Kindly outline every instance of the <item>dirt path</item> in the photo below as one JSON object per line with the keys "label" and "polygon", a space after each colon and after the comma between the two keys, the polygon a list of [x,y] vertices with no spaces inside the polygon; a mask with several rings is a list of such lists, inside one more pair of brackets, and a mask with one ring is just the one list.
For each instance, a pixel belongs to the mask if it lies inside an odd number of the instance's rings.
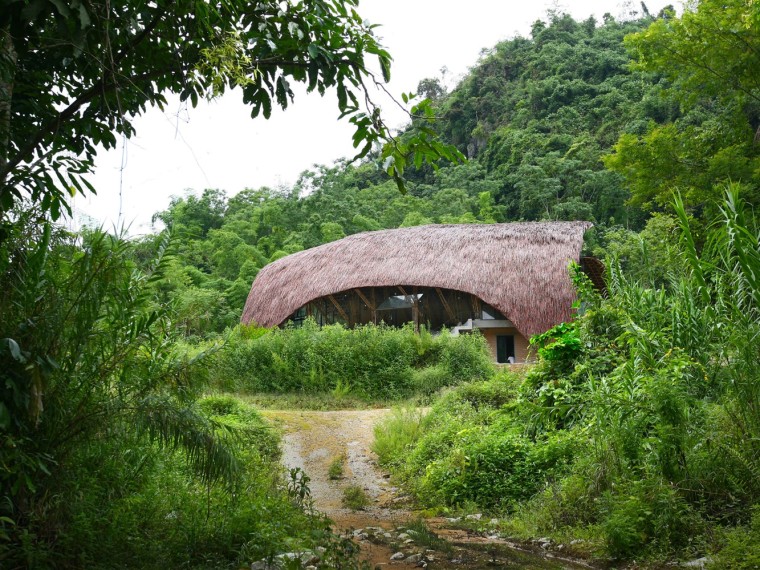
{"label": "dirt path", "polygon": [[[408,507],[404,495],[390,483],[389,475],[381,470],[371,449],[374,426],[391,411],[387,409],[324,412],[306,411],[264,411],[264,415],[284,430],[283,462],[287,468],[301,468],[310,478],[309,485],[315,508],[326,514],[333,520],[336,531],[353,534],[362,549],[362,558],[370,563],[371,568],[425,567],[432,569],[470,569],[505,567],[520,569],[575,569],[589,566],[572,563],[548,552],[539,556],[492,533],[475,533],[453,528],[447,519],[427,519],[425,525],[433,531],[432,535],[421,531],[419,519]],[[362,510],[351,510],[343,506],[343,492],[348,487],[360,487],[369,499],[369,505]],[[343,476],[339,479],[330,479],[329,472],[331,463],[340,456],[345,458]],[[446,540],[437,540],[436,534]]]}

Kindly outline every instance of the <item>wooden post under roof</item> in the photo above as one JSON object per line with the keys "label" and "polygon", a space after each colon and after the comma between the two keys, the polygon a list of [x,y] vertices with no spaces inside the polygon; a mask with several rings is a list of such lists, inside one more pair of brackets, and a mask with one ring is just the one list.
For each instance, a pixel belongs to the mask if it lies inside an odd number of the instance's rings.
{"label": "wooden post under roof", "polygon": [[[415,332],[419,332],[419,312],[418,301],[416,291],[417,289],[415,285],[413,295],[411,295],[413,305],[412,310]],[[398,288],[405,297],[410,297],[410,295],[405,291],[403,287],[399,285]]]}
{"label": "wooden post under roof", "polygon": [[360,310],[357,296],[349,294],[349,298],[348,302],[349,306],[351,321],[349,327],[353,328],[359,320]]}
{"label": "wooden post under roof", "polygon": [[373,323],[377,324],[377,311],[376,307],[364,294],[359,288],[353,289],[372,312]]}
{"label": "wooden post under roof", "polygon": [[445,298],[443,293],[440,288],[435,288],[435,289],[444,308],[452,323],[455,324],[456,322],[456,317],[453,311]]}
{"label": "wooden post under roof", "polygon": [[340,305],[333,295],[327,295],[328,298],[332,303],[347,325],[351,322],[350,321],[347,315],[344,310]]}

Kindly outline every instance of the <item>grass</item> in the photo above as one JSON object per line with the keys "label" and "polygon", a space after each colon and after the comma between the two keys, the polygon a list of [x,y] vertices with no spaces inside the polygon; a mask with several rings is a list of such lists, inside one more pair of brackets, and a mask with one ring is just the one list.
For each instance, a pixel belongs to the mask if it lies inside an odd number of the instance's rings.
{"label": "grass", "polygon": [[427,525],[423,519],[416,519],[406,524],[406,531],[413,539],[416,545],[448,554],[453,553],[453,546],[451,542],[441,538],[429,529]]}
{"label": "grass", "polygon": [[399,450],[409,449],[422,435],[421,421],[424,415],[422,411],[410,407],[394,408],[391,418],[390,417],[375,427],[375,440],[372,446],[373,451],[378,455],[382,464],[389,465],[399,454]]}
{"label": "grass", "polygon": [[254,406],[261,409],[280,410],[304,410],[317,411],[374,409],[388,407],[398,403],[398,401],[386,400],[374,400],[369,402],[352,395],[337,395],[331,392],[313,393],[291,392],[293,393],[270,393],[236,394],[237,397]]}
{"label": "grass", "polygon": [[344,470],[346,459],[345,455],[341,454],[333,459],[328,468],[328,475],[329,479],[334,480],[338,480],[343,478]]}
{"label": "grass", "polygon": [[353,510],[364,510],[370,503],[370,499],[362,488],[358,486],[353,485],[346,487],[343,491],[342,503],[344,507]]}

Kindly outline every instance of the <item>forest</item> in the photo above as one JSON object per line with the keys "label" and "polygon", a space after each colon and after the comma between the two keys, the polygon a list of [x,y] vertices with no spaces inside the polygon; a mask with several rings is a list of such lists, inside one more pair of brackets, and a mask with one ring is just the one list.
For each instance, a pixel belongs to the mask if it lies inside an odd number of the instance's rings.
{"label": "forest", "polygon": [[[754,210],[760,202],[760,4],[743,0],[694,0],[679,13],[671,7],[627,19],[578,20],[552,10],[524,36],[503,41],[486,52],[450,91],[441,78],[420,78],[407,127],[395,136],[372,103],[362,108],[370,56],[389,74],[391,57],[363,24],[356,0],[294,3],[286,10],[266,0],[252,10],[236,0],[217,6],[197,2],[10,2],[0,18],[0,566],[11,568],[238,568],[294,550],[325,548],[319,568],[360,568],[354,543],[333,533],[328,519],[310,507],[307,475],[279,467],[281,435],[260,414],[268,406],[327,408],[397,406],[392,416],[375,429],[375,452],[420,509],[437,514],[489,512],[503,537],[526,541],[542,537],[571,545],[571,556],[616,567],[654,568],[690,560],[714,569],[751,569],[760,564],[760,227]],[[364,231],[434,224],[479,224],[541,220],[591,220],[583,253],[605,260],[607,288],[603,295],[574,266],[568,269],[578,294],[574,319],[530,340],[538,363],[517,372],[493,366],[483,338],[369,325],[350,330],[339,325],[263,328],[238,324],[251,284],[262,267],[287,255]],[[190,191],[153,215],[155,234],[135,238],[89,226],[72,233],[61,224],[71,194],[87,194],[97,144],[114,147],[116,134],[132,134],[130,119],[171,91],[192,102],[238,88],[260,121],[293,101],[289,80],[320,92],[336,89],[340,113],[356,128],[357,156],[303,172],[293,186]],[[111,9],[130,16],[140,32],[108,23]]]}

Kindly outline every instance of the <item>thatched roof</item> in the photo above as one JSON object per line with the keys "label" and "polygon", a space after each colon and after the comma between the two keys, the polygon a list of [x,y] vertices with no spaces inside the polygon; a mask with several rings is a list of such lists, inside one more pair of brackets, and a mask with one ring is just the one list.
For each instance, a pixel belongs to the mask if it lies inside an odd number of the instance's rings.
{"label": "thatched roof", "polygon": [[575,295],[568,273],[568,262],[579,260],[584,233],[592,224],[588,222],[526,222],[502,224],[431,225],[362,233],[287,256],[264,267],[254,281],[245,306],[241,321],[266,326],[278,325],[300,307],[317,298],[356,288],[403,285],[446,288],[473,294],[502,312],[524,336],[532,336],[570,318]]}

